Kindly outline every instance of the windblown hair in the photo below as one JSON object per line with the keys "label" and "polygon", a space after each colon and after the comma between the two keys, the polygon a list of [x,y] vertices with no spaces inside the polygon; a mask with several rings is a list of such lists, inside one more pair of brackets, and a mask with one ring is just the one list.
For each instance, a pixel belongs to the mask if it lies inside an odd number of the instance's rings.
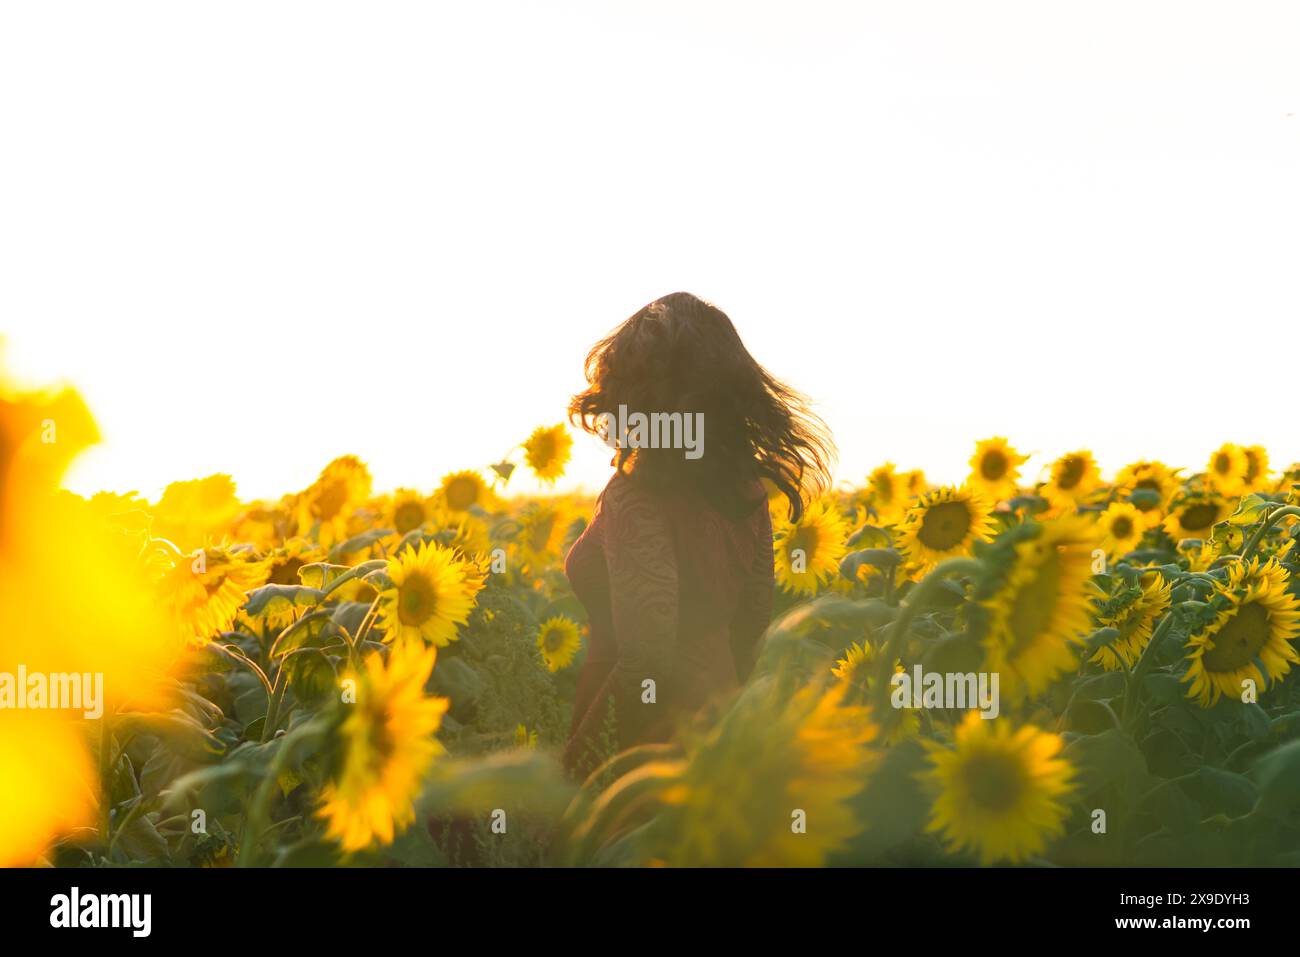
{"label": "windblown hair", "polygon": [[805,397],[777,380],[750,355],[725,312],[691,294],[677,291],[644,306],[591,349],[584,364],[588,388],[571,399],[568,416],[575,425],[602,438],[602,415],[617,415],[620,405],[631,412],[703,413],[705,439],[702,457],[688,460],[680,449],[619,448],[614,463],[654,490],[670,494],[694,491],[726,514],[741,515],[764,499],[754,491],[756,481],[766,479],[788,499],[791,519],[800,517],[806,500],[827,487],[835,448],[824,422],[811,411]]}

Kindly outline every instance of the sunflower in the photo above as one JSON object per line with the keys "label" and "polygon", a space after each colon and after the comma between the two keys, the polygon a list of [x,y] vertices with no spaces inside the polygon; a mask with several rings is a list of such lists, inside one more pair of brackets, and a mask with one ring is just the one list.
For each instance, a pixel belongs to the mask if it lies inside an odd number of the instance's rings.
{"label": "sunflower", "polygon": [[1216,618],[1187,640],[1189,666],[1183,680],[1189,683],[1188,698],[1195,698],[1202,707],[1210,707],[1222,697],[1239,698],[1248,679],[1261,690],[1286,674],[1300,658],[1293,644],[1300,630],[1300,601],[1288,591],[1289,578],[1285,569],[1274,558],[1262,563],[1257,557],[1247,562],[1236,560],[1230,567],[1227,581],[1217,586],[1213,603],[1219,610]]}
{"label": "sunflower", "polygon": [[1269,459],[1267,451],[1263,446],[1255,445],[1242,448],[1247,459],[1248,465],[1244,480],[1246,491],[1259,491],[1268,487]]}
{"label": "sunflower", "polygon": [[209,547],[188,555],[176,554],[159,582],[160,596],[183,641],[200,645],[230,628],[247,597],[247,592],[265,584],[270,569],[267,560],[254,560],[249,552],[235,552],[223,547]]}
{"label": "sunflower", "polygon": [[1151,501],[1147,498],[1141,498],[1133,504],[1143,516],[1146,527],[1152,527],[1159,524],[1165,507],[1178,489],[1178,481],[1176,473],[1160,462],[1144,460],[1126,466],[1119,471],[1114,487],[1131,495],[1134,491],[1146,491],[1155,493],[1159,501]]}
{"label": "sunflower", "polygon": [[569,522],[567,510],[556,500],[543,500],[530,503],[520,512],[518,542],[523,563],[537,573],[563,548]]}
{"label": "sunflower", "polygon": [[273,551],[267,558],[267,584],[296,585],[302,584],[298,574],[302,566],[325,560],[323,550],[306,539],[296,537],[290,539],[281,547]]}
{"label": "sunflower", "polygon": [[491,491],[486,481],[476,470],[462,470],[444,476],[437,494],[438,500],[444,507],[453,512],[464,512],[476,507],[486,509],[490,506]]}
{"label": "sunflower", "polygon": [[[853,643],[844,651],[844,657],[837,660],[831,672],[843,685],[843,702],[852,705],[865,705],[869,703],[870,690],[874,686],[875,670],[875,649],[869,642]],[[885,723],[892,725],[882,739],[884,745],[894,745],[903,740],[917,736],[920,729],[920,715],[918,710],[908,709],[895,716],[897,720]],[[900,662],[895,661],[895,673],[901,673],[903,668]]]}
{"label": "sunflower", "polygon": [[854,642],[845,650],[844,657],[837,660],[832,670],[832,674],[847,684],[866,688],[872,668],[873,650],[871,644]]}
{"label": "sunflower", "polygon": [[952,748],[926,741],[931,766],[922,777],[936,793],[927,830],[938,833],[952,851],[974,851],[984,867],[1003,860],[1016,864],[1043,852],[1051,838],[1062,833],[1069,808],[1063,799],[1073,790],[1074,769],[1061,755],[1063,738],[1028,725],[1015,730],[1006,721],[983,719],[978,712],[970,712],[955,730]]}
{"label": "sunflower", "polygon": [[389,640],[398,642],[423,640],[441,647],[456,639],[459,626],[465,624],[476,603],[476,595],[483,586],[483,575],[475,565],[456,556],[455,552],[435,543],[421,543],[418,548],[408,545],[400,555],[387,561],[387,574],[393,585],[382,590],[379,596],[379,614]]}
{"label": "sunflower", "polygon": [[1208,539],[1211,535],[1214,525],[1226,518],[1230,509],[1228,501],[1211,492],[1193,491],[1185,493],[1174,500],[1163,523],[1164,529],[1175,543],[1188,539]]}
{"label": "sunflower", "polygon": [[971,472],[967,484],[981,491],[993,502],[1000,502],[1015,495],[1019,475],[1019,468],[1029,457],[1020,454],[1002,437],[992,437],[978,442],[970,461]]}
{"label": "sunflower", "polygon": [[222,539],[243,507],[236,496],[235,484],[229,475],[217,474],[205,478],[171,483],[166,488],[156,505],[150,510],[153,515],[152,536],[170,540],[183,550],[192,550]]}
{"label": "sunflower", "polygon": [[1079,515],[1066,515],[1042,523],[1026,525],[1000,543],[991,566],[995,572],[979,591],[980,604],[987,617],[983,639],[987,670],[999,673],[1003,692],[1020,699],[1036,695],[1062,674],[1077,667],[1076,644],[1090,625],[1090,583],[1093,550],[1096,546],[1096,530],[1093,523]]}
{"label": "sunflower", "polygon": [[579,626],[568,618],[563,616],[555,616],[541,623],[537,638],[537,646],[548,671],[556,672],[566,667],[571,663],[581,646]]}
{"label": "sunflower", "polygon": [[535,729],[530,731],[524,724],[517,724],[515,731],[515,737],[514,739],[516,748],[522,748],[531,750],[536,748],[538,741],[538,733]]}
{"label": "sunflower", "polygon": [[1210,570],[1214,563],[1221,555],[1218,544],[1211,540],[1198,540],[1190,539],[1181,541],[1177,550],[1187,559],[1189,571],[1202,572]]}
{"label": "sunflower", "polygon": [[411,643],[392,648],[387,666],[378,652],[367,658],[356,701],[338,729],[342,753],[335,773],[323,790],[319,816],[327,822],[326,834],[348,852],[361,850],[376,842],[390,845],[396,833],[415,821],[414,801],[430,763],[445,750],[434,736],[449,705],[447,698],[427,696],[423,691],[434,666],[435,650]]}
{"label": "sunflower", "polygon": [[35,867],[53,838],[77,829],[95,826],[94,791],[86,785],[95,780],[95,768],[85,745],[83,729],[48,712],[7,712],[0,713],[0,778],[9,784],[0,793],[0,867]]}
{"label": "sunflower", "polygon": [[457,550],[467,557],[482,558],[488,556],[492,548],[490,533],[486,522],[471,512],[435,514],[433,521],[438,529],[437,536],[438,541]]}
{"label": "sunflower", "polygon": [[1231,497],[1242,493],[1246,487],[1246,478],[1250,468],[1250,461],[1243,447],[1233,443],[1226,443],[1212,454],[1206,467],[1206,481],[1211,489],[1226,497]]}
{"label": "sunflower", "polygon": [[1127,502],[1112,502],[1098,517],[1098,524],[1101,535],[1101,546],[1112,559],[1124,556],[1137,549],[1141,541],[1146,525],[1143,515],[1135,506]]}
{"label": "sunflower", "polygon": [[553,482],[563,474],[564,468],[570,457],[573,440],[564,425],[562,423],[549,427],[538,427],[524,443],[525,460],[538,479],[549,483]]}
{"label": "sunflower", "polygon": [[1068,510],[1074,507],[1100,484],[1100,474],[1091,452],[1087,450],[1080,450],[1062,455],[1051,466],[1049,480],[1041,487],[1041,493],[1056,510]]}
{"label": "sunflower", "polygon": [[430,517],[430,510],[424,497],[414,490],[400,488],[395,490],[387,507],[386,521],[399,537],[420,528]]}
{"label": "sunflower", "polygon": [[946,487],[923,494],[907,511],[899,528],[900,548],[908,559],[928,569],[946,558],[968,554],[975,541],[987,539],[992,531],[989,503],[981,493],[969,487],[956,488]]}
{"label": "sunflower", "polygon": [[819,499],[810,503],[798,520],[780,522],[774,535],[775,577],[786,590],[799,594],[812,595],[838,572],[839,563],[845,554],[849,527],[832,501]]}
{"label": "sunflower", "polygon": [[880,524],[891,524],[901,516],[909,499],[906,477],[897,473],[895,465],[888,462],[873,470],[867,477],[867,490],[870,504]]}
{"label": "sunflower", "polygon": [[297,510],[300,529],[306,532],[316,527],[319,544],[328,547],[346,535],[348,520],[353,510],[370,498],[371,476],[365,464],[355,456],[348,455],[337,458],[328,464],[314,483],[297,497]]}
{"label": "sunflower", "polygon": [[[863,828],[850,803],[866,785],[882,753],[871,747],[877,732],[865,707],[844,705],[841,685],[823,689],[813,684],[788,697],[775,681],[762,680],[748,686],[721,721],[702,737],[688,741],[686,760],[654,762],[665,780],[659,799],[665,807],[654,836],[656,859],[677,866],[821,866]],[[806,831],[793,828],[796,811],[804,818]]]}
{"label": "sunflower", "polygon": [[1120,634],[1115,640],[1099,649],[1090,660],[1101,665],[1104,670],[1111,671],[1133,667],[1144,650],[1152,635],[1156,623],[1169,609],[1171,602],[1171,584],[1155,571],[1144,574],[1138,584],[1125,589],[1121,595],[1103,602],[1098,615],[1098,626],[1116,628]]}
{"label": "sunflower", "polygon": [[[306,565],[325,560],[324,550],[304,538],[296,537],[290,539],[281,547],[270,552],[266,557],[266,584],[283,585],[301,585],[299,570]],[[269,626],[281,628],[287,626],[294,618],[295,608],[291,602],[269,602],[263,617]]]}

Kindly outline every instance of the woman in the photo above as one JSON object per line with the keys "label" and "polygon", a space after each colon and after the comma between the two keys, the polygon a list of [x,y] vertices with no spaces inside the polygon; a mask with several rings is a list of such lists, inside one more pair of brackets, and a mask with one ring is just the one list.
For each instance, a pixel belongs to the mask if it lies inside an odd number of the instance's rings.
{"label": "woman", "polygon": [[[770,619],[774,576],[772,531],[764,481],[787,499],[792,517],[801,515],[804,489],[824,486],[833,449],[824,427],[799,395],[775,379],[750,356],[726,314],[688,293],[675,293],[648,304],[591,349],[584,366],[589,387],[570,402],[570,420],[616,447],[615,473],[598,499],[594,517],[566,558],[566,572],[589,617],[590,645],[579,679],[565,763],[572,773],[587,774],[605,755],[603,737],[612,701],[618,749],[669,738],[676,723],[737,687],[750,674],[759,640]],[[619,432],[636,414],[679,413],[678,423],[699,426],[665,435],[637,428]]]}

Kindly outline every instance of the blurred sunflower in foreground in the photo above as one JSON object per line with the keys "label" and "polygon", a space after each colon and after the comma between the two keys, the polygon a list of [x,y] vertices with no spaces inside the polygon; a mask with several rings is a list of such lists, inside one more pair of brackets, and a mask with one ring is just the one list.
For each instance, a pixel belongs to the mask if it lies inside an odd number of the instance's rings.
{"label": "blurred sunflower in foreground", "polygon": [[665,810],[646,837],[656,859],[677,866],[819,866],[864,828],[850,804],[866,785],[881,753],[871,747],[878,731],[865,707],[843,705],[843,686],[807,686],[788,698],[768,679],[749,687],[710,733],[687,746],[687,758],[679,764],[665,763],[662,770],[671,777],[660,797]]}
{"label": "blurred sunflower in foreground", "polygon": [[[140,559],[141,533],[111,523],[102,501],[96,507],[58,487],[67,464],[99,437],[89,411],[72,390],[19,390],[0,369],[0,672],[15,673],[21,664],[30,672],[103,674],[104,720],[127,701],[138,706],[160,705],[167,700],[163,680],[177,649],[170,626],[150,597],[150,570]],[[51,841],[77,827],[94,825],[98,783],[88,742],[92,735],[80,711],[0,711],[0,866],[33,864]]]}
{"label": "blurred sunflower in foreground", "polygon": [[1002,692],[1015,700],[1038,694],[1054,680],[1077,666],[1076,644],[1090,627],[1090,583],[1096,532],[1091,522],[1079,515],[1069,515],[1042,523],[1024,525],[1000,539],[989,551],[990,572],[977,594],[986,616],[983,640],[986,658],[985,669],[1000,674]]}
{"label": "blurred sunflower in foreground", "polygon": [[1027,726],[1015,730],[1003,719],[984,720],[977,712],[970,712],[954,732],[952,746],[926,741],[932,765],[923,778],[936,794],[928,829],[938,833],[951,848],[976,852],[982,866],[1005,860],[1016,864],[1044,851],[1050,838],[1062,833],[1068,809],[1063,799],[1072,791],[1073,768],[1059,754],[1063,746],[1061,737]]}
{"label": "blurred sunflower in foreground", "polygon": [[415,818],[414,802],[430,764],[445,750],[434,736],[450,703],[445,698],[429,696],[423,692],[435,663],[435,650],[412,642],[392,647],[387,665],[377,651],[367,659],[354,704],[341,706],[350,709],[338,730],[342,752],[336,773],[322,791],[318,815],[327,822],[326,836],[338,842],[345,851],[360,851],[375,842],[391,844],[396,833],[409,825]]}

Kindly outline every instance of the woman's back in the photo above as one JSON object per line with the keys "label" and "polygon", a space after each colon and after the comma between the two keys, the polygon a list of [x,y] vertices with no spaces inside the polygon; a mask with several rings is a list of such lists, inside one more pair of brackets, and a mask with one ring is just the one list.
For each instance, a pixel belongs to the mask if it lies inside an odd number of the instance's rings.
{"label": "woman's back", "polygon": [[[599,742],[611,698],[614,704],[620,748],[667,737],[676,719],[690,714],[737,687],[752,667],[754,651],[770,617],[773,586],[772,530],[765,496],[757,481],[747,492],[755,504],[737,519],[724,514],[696,495],[660,496],[648,490],[635,478],[619,471],[601,494],[593,520],[570,551],[565,567],[575,592],[588,612],[590,629],[588,654],[579,678],[565,765],[585,772],[600,757]],[[653,681],[653,696],[644,682]]]}

